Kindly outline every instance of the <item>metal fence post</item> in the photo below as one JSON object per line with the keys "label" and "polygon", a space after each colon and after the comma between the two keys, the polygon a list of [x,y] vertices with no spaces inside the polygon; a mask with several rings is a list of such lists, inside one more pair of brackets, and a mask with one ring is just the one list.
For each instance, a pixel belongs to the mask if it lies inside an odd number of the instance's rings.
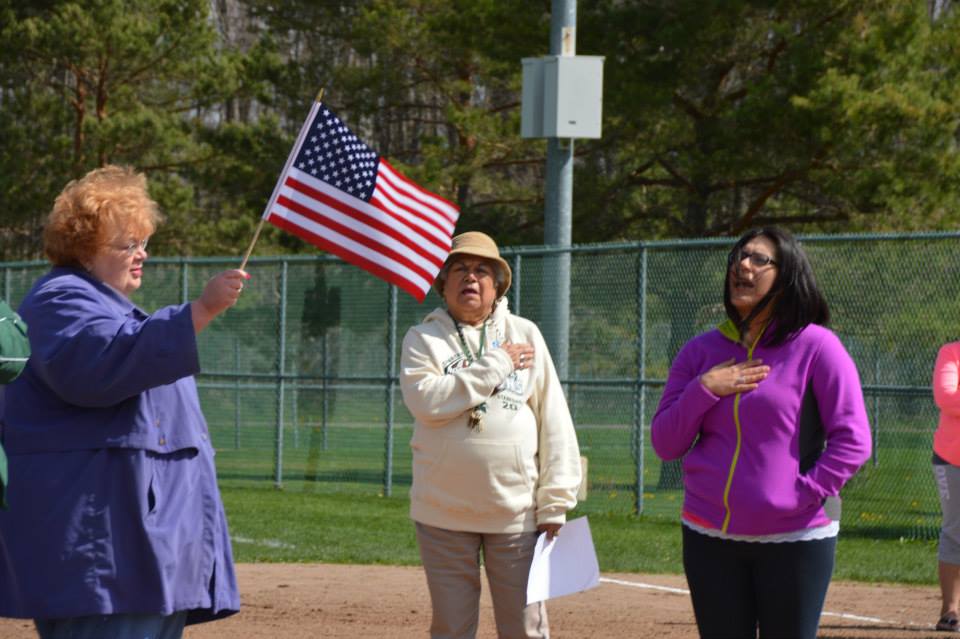
{"label": "metal fence post", "polygon": [[328,364],[328,335],[327,330],[324,330],[321,341],[322,359],[322,400],[321,423],[321,428],[322,450],[328,450],[328,377],[329,373]]}
{"label": "metal fence post", "polygon": [[[873,431],[872,435],[873,439],[872,444],[872,463],[875,468],[878,464],[878,455],[880,408],[878,390],[874,390],[873,395]],[[876,344],[874,346],[874,384],[877,389],[880,387],[880,367]]]}
{"label": "metal fence post", "polygon": [[181,259],[181,303],[185,304],[189,302],[189,280],[188,276],[189,272],[189,264],[185,259]]}
{"label": "metal fence post", "polygon": [[513,314],[520,315],[521,297],[521,284],[522,276],[521,255],[518,253],[513,256],[512,281],[511,287],[513,299]]}
{"label": "metal fence post", "polygon": [[299,413],[298,408],[299,386],[299,367],[296,360],[294,360],[291,373],[293,377],[291,381],[291,418],[294,440],[294,449],[299,449]]}
{"label": "metal fence post", "polygon": [[646,302],[647,276],[647,247],[642,246],[639,256],[637,274],[637,379],[635,387],[634,406],[634,429],[632,438],[636,477],[634,489],[635,493],[635,514],[642,514],[644,505],[644,435],[643,428],[646,410]]}
{"label": "metal fence post", "polygon": [[240,445],[241,401],[240,374],[240,338],[235,336],[234,343],[234,373],[235,377],[234,396],[234,448],[239,449]]}
{"label": "metal fence post", "polygon": [[278,488],[282,487],[283,429],[284,425],[284,396],[285,386],[284,382],[285,364],[286,332],[287,284],[288,268],[288,262],[284,259],[281,263],[280,292],[278,336],[277,374],[276,383],[277,387],[276,410],[275,457],[275,486]]}
{"label": "metal fence post", "polygon": [[394,439],[394,403],[396,364],[395,360],[396,340],[397,308],[397,287],[390,284],[389,289],[389,306],[387,332],[387,369],[388,373],[387,390],[385,459],[383,484],[384,488],[384,496],[392,496],[393,451]]}

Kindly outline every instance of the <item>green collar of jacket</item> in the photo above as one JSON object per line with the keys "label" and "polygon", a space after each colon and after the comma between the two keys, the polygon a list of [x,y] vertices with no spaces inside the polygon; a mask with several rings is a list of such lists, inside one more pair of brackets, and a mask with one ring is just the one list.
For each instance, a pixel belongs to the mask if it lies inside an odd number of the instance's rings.
{"label": "green collar of jacket", "polygon": [[[734,342],[739,344],[742,343],[740,332],[736,325],[731,319],[727,318],[716,327],[718,331],[727,338]],[[751,350],[757,345],[771,324],[768,321],[763,327],[751,346]]]}

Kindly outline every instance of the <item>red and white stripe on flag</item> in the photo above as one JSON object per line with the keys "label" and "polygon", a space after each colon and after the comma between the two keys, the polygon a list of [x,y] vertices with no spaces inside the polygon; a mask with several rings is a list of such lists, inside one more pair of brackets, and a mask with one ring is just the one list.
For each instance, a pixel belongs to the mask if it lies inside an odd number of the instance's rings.
{"label": "red and white stripe on flag", "polygon": [[[418,186],[392,167],[385,159],[376,157],[370,168],[372,191],[357,186],[354,194],[346,190],[339,177],[349,173],[349,169],[337,170],[335,155],[318,152],[311,156],[317,164],[310,164],[301,148],[310,144],[308,128],[318,109],[315,105],[265,213],[267,221],[397,286],[422,302],[449,253],[459,210],[456,205]],[[350,180],[359,182],[364,178],[351,174]],[[322,143],[312,147],[322,151]],[[331,158],[335,160],[333,169],[329,166]]]}

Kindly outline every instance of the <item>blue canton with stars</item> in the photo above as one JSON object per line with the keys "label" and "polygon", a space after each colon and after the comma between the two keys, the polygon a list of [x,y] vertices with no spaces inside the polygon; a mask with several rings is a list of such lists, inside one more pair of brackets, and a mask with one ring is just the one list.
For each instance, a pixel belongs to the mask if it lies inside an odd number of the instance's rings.
{"label": "blue canton with stars", "polygon": [[374,191],[379,156],[365,144],[335,115],[324,107],[320,107],[312,123],[294,163],[296,168],[343,191],[365,201],[369,201]]}

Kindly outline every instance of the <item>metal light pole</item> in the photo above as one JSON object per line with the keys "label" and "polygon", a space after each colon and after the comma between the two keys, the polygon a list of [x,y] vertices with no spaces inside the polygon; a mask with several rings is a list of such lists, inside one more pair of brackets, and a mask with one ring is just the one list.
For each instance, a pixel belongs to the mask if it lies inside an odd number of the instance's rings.
{"label": "metal light pole", "polygon": [[[571,246],[572,234],[572,201],[574,142],[573,138],[549,137],[547,141],[544,242],[548,245],[565,248]],[[569,251],[544,258],[544,305],[545,317],[553,319],[551,323],[544,323],[545,339],[550,350],[560,379],[565,380],[568,376],[569,342],[570,272],[571,257]],[[576,0],[552,0],[551,17],[550,54],[560,56],[574,56],[576,52]]]}

